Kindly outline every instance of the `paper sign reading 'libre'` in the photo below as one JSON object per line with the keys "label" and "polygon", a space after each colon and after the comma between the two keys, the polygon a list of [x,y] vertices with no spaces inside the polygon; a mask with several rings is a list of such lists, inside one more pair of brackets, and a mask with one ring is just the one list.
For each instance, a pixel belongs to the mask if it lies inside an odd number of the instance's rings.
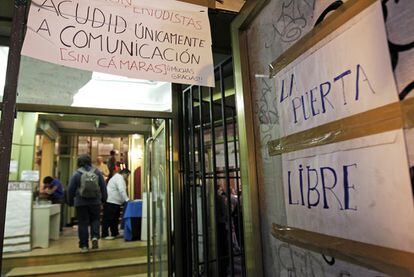
{"label": "paper sign reading 'libre'", "polygon": [[[282,154],[283,184],[288,226],[329,235],[410,252],[414,252],[414,211],[404,130],[395,130]],[[398,101],[388,50],[381,5],[378,1],[352,19],[315,47],[306,53],[276,75],[279,109],[283,136],[289,135]]]}
{"label": "paper sign reading 'libre'", "polygon": [[211,44],[211,36],[207,8],[177,1],[163,0],[118,1],[98,0],[33,0],[30,9],[27,32],[21,54],[45,61],[75,68],[112,74],[141,79],[208,86],[214,87],[214,74]]}
{"label": "paper sign reading 'libre'", "polygon": [[414,227],[414,211],[403,131],[398,130],[337,143],[289,153],[282,155],[283,178],[288,226],[295,227],[325,234],[406,251],[414,252],[414,236],[412,231]]}

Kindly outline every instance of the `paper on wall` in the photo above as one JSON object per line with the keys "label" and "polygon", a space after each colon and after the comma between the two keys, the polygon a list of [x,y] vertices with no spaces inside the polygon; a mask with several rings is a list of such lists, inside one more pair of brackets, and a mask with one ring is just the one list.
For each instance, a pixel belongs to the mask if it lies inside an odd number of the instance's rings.
{"label": "paper on wall", "polygon": [[403,130],[397,130],[384,133],[293,152],[282,155],[283,179],[288,226],[362,242],[393,248],[414,253],[414,210]]}
{"label": "paper on wall", "polygon": [[39,181],[40,175],[38,170],[23,170],[21,173],[21,178],[19,178],[23,181],[31,181],[35,182]]}
{"label": "paper on wall", "polygon": [[277,107],[279,111],[282,137],[321,125],[336,120],[382,106],[399,100],[390,61],[381,3],[377,1],[352,19],[275,75],[275,83],[277,98]]}
{"label": "paper on wall", "polygon": [[31,183],[17,182],[11,182],[9,186],[7,198],[6,217],[5,226],[5,238],[12,237],[24,236],[30,235],[31,227],[32,194],[32,187]]}
{"label": "paper on wall", "polygon": [[10,173],[14,173],[18,172],[18,161],[16,160],[11,160],[10,163],[9,171]]}

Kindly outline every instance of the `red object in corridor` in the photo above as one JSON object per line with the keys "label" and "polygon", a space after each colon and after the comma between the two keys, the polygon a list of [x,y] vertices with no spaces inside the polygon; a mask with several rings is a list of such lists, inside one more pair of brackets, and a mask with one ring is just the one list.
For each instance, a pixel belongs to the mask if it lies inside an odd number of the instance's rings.
{"label": "red object in corridor", "polygon": [[138,167],[134,172],[134,199],[141,199],[142,195],[141,190],[141,167]]}

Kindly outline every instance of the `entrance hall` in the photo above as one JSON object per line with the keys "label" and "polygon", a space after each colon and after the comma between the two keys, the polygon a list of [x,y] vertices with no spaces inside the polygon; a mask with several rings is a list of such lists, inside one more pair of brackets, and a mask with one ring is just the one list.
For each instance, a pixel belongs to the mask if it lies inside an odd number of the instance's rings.
{"label": "entrance hall", "polygon": [[[19,112],[16,117],[12,158],[17,167],[11,169],[10,182],[20,189],[9,192],[6,221],[6,232],[4,241],[2,271],[7,276],[30,276],[34,275],[63,276],[73,276],[73,274],[92,274],[96,276],[143,274],[148,271],[147,253],[149,233],[146,211],[147,199],[146,176],[151,175],[157,180],[162,181],[159,177],[165,178],[165,167],[168,163],[166,155],[166,145],[158,142],[165,133],[166,120],[160,119],[49,113],[39,112]],[[102,172],[109,193],[110,181],[127,168],[130,172],[125,179],[128,202],[121,206],[121,211],[118,220],[119,235],[104,237],[105,207],[100,208],[100,232],[99,248],[82,254],[79,250],[77,210],[69,204],[68,191],[72,176],[78,169],[77,160],[82,154],[91,157],[93,167]],[[64,193],[63,201],[56,201],[48,191],[47,177],[62,185]],[[166,222],[167,208],[160,199],[161,208],[154,207],[157,215],[164,214],[162,218],[149,227],[156,226],[158,231],[167,229]],[[156,170],[158,175],[150,173],[151,163],[153,168],[158,167],[156,162],[151,156],[150,145],[157,148],[161,166]],[[152,189],[155,194],[165,199],[166,195],[163,188],[157,186]],[[160,233],[159,245],[167,246],[166,234]],[[159,140],[154,142],[148,139],[154,137]],[[108,235],[113,235],[111,229]]]}

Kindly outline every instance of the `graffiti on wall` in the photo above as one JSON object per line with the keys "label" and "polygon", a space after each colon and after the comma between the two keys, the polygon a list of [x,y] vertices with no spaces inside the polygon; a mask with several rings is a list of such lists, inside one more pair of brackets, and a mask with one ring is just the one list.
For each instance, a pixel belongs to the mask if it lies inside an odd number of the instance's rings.
{"label": "graffiti on wall", "polygon": [[[400,43],[396,42],[389,38],[388,39],[388,43],[392,64],[393,70],[395,71],[397,67],[402,53],[409,51],[414,49],[414,38],[408,38],[408,42]],[[382,4],[384,17],[386,24],[388,23],[388,8],[389,10],[388,4],[392,4],[397,5],[401,3],[400,0],[382,0]],[[414,91],[414,80],[409,83],[401,90],[399,94],[400,100],[405,99],[408,95]]]}
{"label": "graffiti on wall", "polygon": [[280,13],[276,17],[272,23],[272,29],[269,36],[267,41],[265,41],[265,48],[270,48],[276,40],[280,40],[286,43],[291,43],[297,41],[303,34],[309,22],[307,15],[313,11],[315,0],[285,0],[281,2]]}
{"label": "graffiti on wall", "polygon": [[301,248],[294,246],[290,244],[277,241],[274,247],[277,255],[277,261],[280,265],[275,276],[302,277],[325,277],[329,276],[342,277],[361,276],[374,277],[387,276],[380,273],[376,272],[354,265],[349,264],[341,261],[337,261],[335,258],[320,254]]}

